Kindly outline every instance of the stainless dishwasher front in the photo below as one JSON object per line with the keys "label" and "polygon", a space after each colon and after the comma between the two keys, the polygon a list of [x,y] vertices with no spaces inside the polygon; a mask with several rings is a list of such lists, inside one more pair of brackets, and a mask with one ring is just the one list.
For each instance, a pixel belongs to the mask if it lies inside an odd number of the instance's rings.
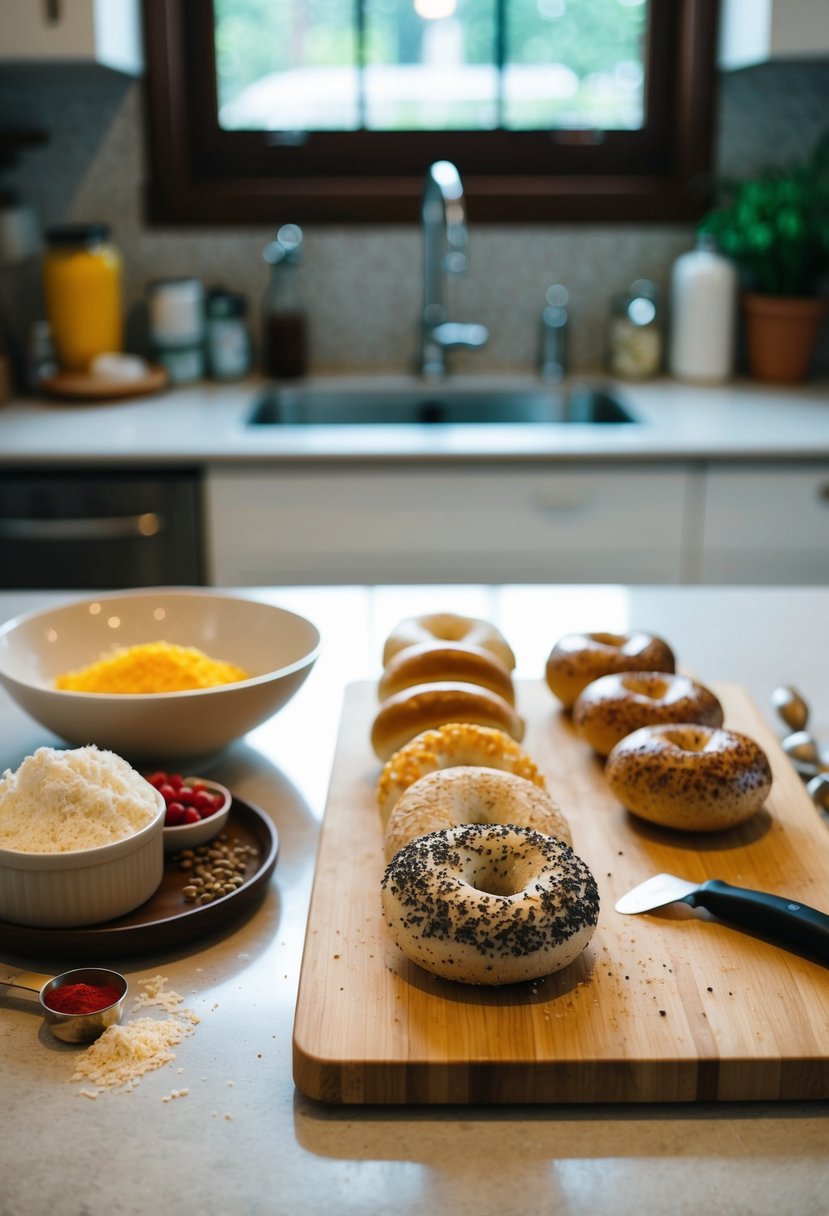
{"label": "stainless dishwasher front", "polygon": [[81,589],[102,590],[155,585],[196,585],[204,583],[204,547],[202,533],[202,486],[200,470],[188,466],[155,470],[85,468],[52,470],[48,468],[5,468],[0,468],[0,589]]}

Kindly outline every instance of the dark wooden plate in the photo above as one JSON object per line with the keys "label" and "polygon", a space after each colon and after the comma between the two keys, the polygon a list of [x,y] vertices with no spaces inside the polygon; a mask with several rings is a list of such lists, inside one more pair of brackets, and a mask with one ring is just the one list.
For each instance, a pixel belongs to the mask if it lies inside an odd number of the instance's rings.
{"label": "dark wooden plate", "polygon": [[88,959],[118,955],[124,957],[167,948],[190,940],[226,925],[256,903],[276,864],[279,843],[277,831],[271,820],[257,807],[234,797],[225,830],[226,834],[258,849],[258,856],[249,861],[244,883],[233,892],[202,906],[187,902],[182,893],[186,880],[176,855],[166,855],[163,879],[152,898],[128,914],[98,925],[61,929],[28,927],[0,921],[0,941],[4,950],[45,955],[51,958]]}

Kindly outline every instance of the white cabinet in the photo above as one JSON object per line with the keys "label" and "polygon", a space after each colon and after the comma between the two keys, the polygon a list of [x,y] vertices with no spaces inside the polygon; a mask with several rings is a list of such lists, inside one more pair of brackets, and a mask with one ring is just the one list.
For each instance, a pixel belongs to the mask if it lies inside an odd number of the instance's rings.
{"label": "white cabinet", "polygon": [[720,68],[737,69],[779,58],[810,58],[829,54],[829,5],[826,0],[724,0],[721,12],[719,50],[718,57]]}
{"label": "white cabinet", "polygon": [[96,63],[132,75],[141,74],[143,62],[139,0],[3,0],[0,4],[0,61],[36,61]]}
{"label": "white cabinet", "polygon": [[731,464],[710,466],[706,478],[701,545],[700,582],[716,584],[829,584],[829,464]]}
{"label": "white cabinet", "polygon": [[689,578],[686,536],[687,505],[695,473],[682,465],[425,464],[326,465],[216,466],[207,472],[206,499],[210,578],[217,585],[256,585],[306,583],[526,582],[679,583]]}

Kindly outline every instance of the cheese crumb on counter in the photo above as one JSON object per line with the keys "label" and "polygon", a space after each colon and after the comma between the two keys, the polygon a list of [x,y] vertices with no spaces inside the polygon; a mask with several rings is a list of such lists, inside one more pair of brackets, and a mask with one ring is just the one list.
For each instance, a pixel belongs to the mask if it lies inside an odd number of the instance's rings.
{"label": "cheese crumb on counter", "polygon": [[[132,1003],[136,1009],[154,1005],[168,1012],[175,1011],[171,1017],[164,1019],[144,1017],[124,1025],[112,1024],[78,1059],[70,1081],[90,1080],[97,1088],[80,1090],[80,1096],[96,1098],[107,1089],[129,1092],[136,1086],[142,1076],[167,1064],[176,1058],[173,1049],[194,1031],[200,1019],[193,1009],[180,1008],[183,997],[166,989],[166,979],[158,975],[138,983],[142,990]],[[184,1096],[190,1091],[183,1089],[174,1091],[173,1097]]]}
{"label": "cheese crumb on counter", "polygon": [[114,650],[86,667],[59,675],[54,682],[58,690],[94,693],[128,694],[159,693],[197,690],[249,679],[247,671],[229,662],[213,659],[197,648],[157,641]]}

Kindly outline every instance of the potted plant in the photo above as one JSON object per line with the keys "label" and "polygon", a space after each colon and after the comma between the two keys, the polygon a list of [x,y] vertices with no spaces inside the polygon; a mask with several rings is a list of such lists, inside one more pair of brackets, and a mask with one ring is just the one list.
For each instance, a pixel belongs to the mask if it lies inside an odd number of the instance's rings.
{"label": "potted plant", "polygon": [[820,138],[810,158],[800,165],[766,168],[755,179],[720,183],[718,205],[701,221],[700,230],[713,234],[722,253],[732,258],[741,270],[743,286],[742,301],[748,362],[751,373],[760,378],[789,384],[805,379],[828,300],[821,294],[822,281],[829,267],[829,131]]}

